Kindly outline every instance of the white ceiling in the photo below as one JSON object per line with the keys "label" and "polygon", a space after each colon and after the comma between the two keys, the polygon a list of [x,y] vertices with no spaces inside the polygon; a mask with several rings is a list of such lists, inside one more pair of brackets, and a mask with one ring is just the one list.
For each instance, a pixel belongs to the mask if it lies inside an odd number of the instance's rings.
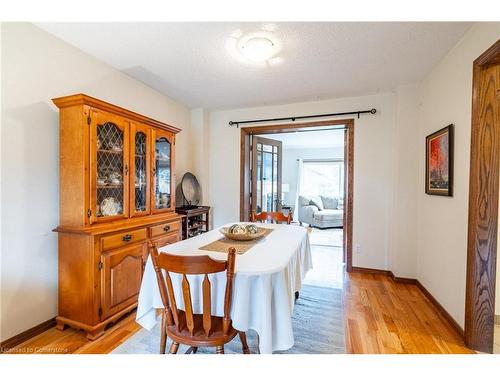
{"label": "white ceiling", "polygon": [[262,137],[278,140],[283,142],[283,148],[325,148],[344,147],[344,130],[319,130],[317,131],[311,131],[290,133],[270,134],[262,135]]}
{"label": "white ceiling", "polygon": [[[363,95],[393,90],[400,85],[419,82],[461,37],[472,24],[463,22],[355,23],[276,23],[272,24],[254,23],[42,23],[36,25],[161,92],[191,107],[228,108],[294,102],[345,96]],[[282,49],[270,64],[251,64],[236,58],[232,47],[235,35],[264,30],[270,31]]]}

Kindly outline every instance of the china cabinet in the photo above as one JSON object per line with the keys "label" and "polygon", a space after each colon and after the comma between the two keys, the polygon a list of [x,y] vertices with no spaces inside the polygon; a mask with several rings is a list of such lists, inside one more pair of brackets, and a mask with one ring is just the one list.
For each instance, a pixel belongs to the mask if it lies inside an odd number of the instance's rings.
{"label": "china cabinet", "polygon": [[59,256],[59,301],[57,323],[59,330],[69,326],[86,330],[88,338],[92,340],[102,335],[105,327],[136,307],[144,267],[148,254],[147,241],[152,240],[158,247],[181,240],[181,216],[175,212],[175,137],[180,129],[83,94],[52,99],[60,111],[60,225],[54,230],[58,232]]}

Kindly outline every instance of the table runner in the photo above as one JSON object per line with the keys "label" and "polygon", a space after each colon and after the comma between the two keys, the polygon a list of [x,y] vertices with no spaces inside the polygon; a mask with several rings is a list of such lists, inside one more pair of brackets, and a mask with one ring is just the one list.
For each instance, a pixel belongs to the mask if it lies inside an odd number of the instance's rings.
{"label": "table runner", "polygon": [[236,251],[236,254],[240,255],[244,254],[254,246],[261,241],[274,230],[270,228],[264,228],[264,232],[263,236],[258,239],[254,240],[246,241],[239,241],[230,239],[223,236],[219,239],[199,248],[200,250],[227,253],[229,248],[234,247]]}
{"label": "table runner", "polygon": [[[261,354],[290,348],[295,344],[291,318],[295,301],[295,292],[300,290],[304,278],[308,270],[312,268],[312,260],[308,234],[306,228],[300,226],[281,224],[263,224],[260,226],[274,229],[270,234],[254,245],[251,251],[236,256],[233,292],[231,311],[232,325],[237,330],[242,331],[255,330],[259,336],[259,347]],[[150,256],[148,257],[142,281],[137,310],[136,321],[149,331],[158,323],[157,308],[163,308],[155,273]],[[218,252],[209,252],[198,249],[203,246],[220,238],[219,228],[201,235],[160,248],[159,251],[183,256],[208,255],[215,260],[227,260],[227,254]],[[224,299],[226,280],[225,272],[208,275],[212,286],[212,314],[216,316],[224,316]],[[199,275],[188,275],[192,299],[192,307],[195,314],[202,314],[202,287],[203,277]],[[178,308],[184,309],[182,294],[182,276],[171,272],[171,277]]]}

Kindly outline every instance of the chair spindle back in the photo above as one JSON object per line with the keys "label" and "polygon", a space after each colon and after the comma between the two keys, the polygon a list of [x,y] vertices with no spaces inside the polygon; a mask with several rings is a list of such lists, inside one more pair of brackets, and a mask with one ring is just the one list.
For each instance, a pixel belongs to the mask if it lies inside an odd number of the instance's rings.
{"label": "chair spindle back", "polygon": [[251,217],[251,221],[254,222],[258,221],[263,222],[269,221],[272,223],[278,223],[285,222],[289,225],[291,223],[293,219],[291,211],[287,214],[289,215],[285,215],[281,212],[273,212],[269,211],[269,212],[264,211],[258,214],[255,213],[255,211],[252,211]]}
{"label": "chair spindle back", "polygon": [[[212,310],[211,303],[211,284],[208,275],[214,273],[226,271],[226,284],[224,306],[223,329],[225,334],[229,331],[231,324],[230,314],[236,253],[234,248],[229,248],[227,261],[216,261],[207,256],[182,256],[164,253],[159,253],[155,245],[150,241],[149,246],[155,271],[162,301],[165,308],[165,312],[168,326],[174,325],[180,332],[185,326],[193,337],[195,331],[194,322],[195,322],[189,281],[187,275],[204,275],[202,286],[203,329],[207,338],[210,334],[212,321],[211,314]],[[182,278],[181,286],[184,305],[184,314],[181,314],[178,308],[170,275],[170,272],[181,274]],[[183,315],[186,319],[180,319]]]}

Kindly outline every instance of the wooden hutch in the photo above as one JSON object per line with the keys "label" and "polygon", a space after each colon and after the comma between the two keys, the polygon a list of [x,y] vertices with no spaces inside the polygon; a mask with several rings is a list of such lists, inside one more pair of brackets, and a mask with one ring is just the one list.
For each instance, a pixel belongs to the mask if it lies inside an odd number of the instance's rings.
{"label": "wooden hutch", "polygon": [[152,239],[159,247],[181,240],[181,216],[175,212],[175,136],[180,129],[82,94],[52,99],[60,111],[60,225],[54,230],[58,232],[59,260],[59,301],[57,323],[58,329],[64,329],[66,325],[85,330],[88,339],[93,340],[102,335],[107,325],[136,307],[143,272],[148,253],[147,240]]}

